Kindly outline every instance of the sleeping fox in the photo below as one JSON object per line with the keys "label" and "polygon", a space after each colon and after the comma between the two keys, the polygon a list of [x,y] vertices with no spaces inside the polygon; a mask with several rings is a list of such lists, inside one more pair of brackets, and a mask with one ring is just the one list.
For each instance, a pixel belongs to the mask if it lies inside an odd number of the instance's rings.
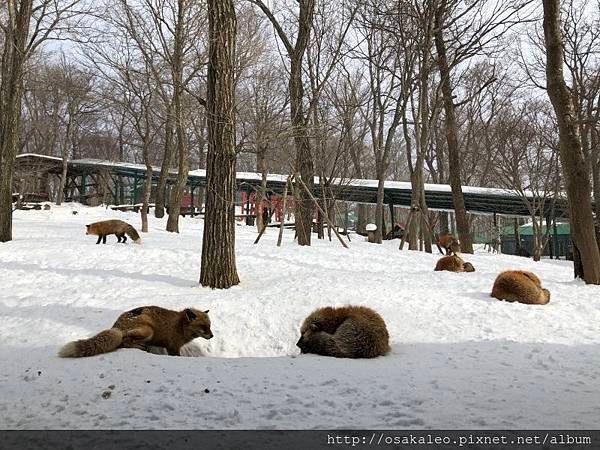
{"label": "sleeping fox", "polygon": [[518,302],[526,304],[535,304],[542,305],[547,304],[550,300],[550,292],[546,289],[542,287],[540,279],[533,272],[518,270],[513,270],[509,271],[505,271],[499,274],[494,283],[491,296],[501,300],[505,300],[511,302]]}
{"label": "sleeping fox", "polygon": [[98,237],[96,244],[100,244],[101,240],[106,245],[106,236],[112,234],[116,235],[119,243],[125,243],[127,240],[126,234],[132,238],[134,243],[141,244],[141,239],[138,233],[133,226],[123,221],[114,219],[115,220],[106,220],[86,225],[86,235],[97,235]]}

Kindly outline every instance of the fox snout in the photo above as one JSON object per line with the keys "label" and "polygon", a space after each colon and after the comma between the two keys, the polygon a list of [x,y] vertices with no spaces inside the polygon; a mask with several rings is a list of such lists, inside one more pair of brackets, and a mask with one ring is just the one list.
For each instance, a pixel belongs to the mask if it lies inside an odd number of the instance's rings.
{"label": "fox snout", "polygon": [[296,346],[301,349],[301,353],[304,353],[305,351],[305,343],[303,338],[302,335],[298,341],[297,340]]}

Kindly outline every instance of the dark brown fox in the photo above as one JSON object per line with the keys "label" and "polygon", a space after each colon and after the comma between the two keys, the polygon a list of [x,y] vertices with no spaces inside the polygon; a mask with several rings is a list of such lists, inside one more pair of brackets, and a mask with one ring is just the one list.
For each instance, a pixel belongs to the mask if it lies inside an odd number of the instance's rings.
{"label": "dark brown fox", "polygon": [[128,241],[126,235],[128,235],[132,238],[134,243],[141,244],[141,239],[135,228],[129,224],[120,220],[115,219],[111,220],[106,220],[86,225],[86,235],[97,235],[98,237],[96,244],[100,244],[101,240],[106,245],[106,236],[112,234],[116,235],[119,243]]}
{"label": "dark brown fox", "polygon": [[463,259],[456,255],[451,255],[447,256],[444,256],[437,261],[434,271],[439,271],[466,272],[474,272],[475,270],[472,264],[463,260]]}
{"label": "dark brown fox", "polygon": [[450,234],[444,234],[438,238],[436,244],[441,254],[445,254],[441,249],[444,249],[446,255],[457,254],[460,252],[460,243],[455,237]]}
{"label": "dark brown fox", "polygon": [[113,351],[119,348],[134,348],[146,350],[151,346],[164,348],[169,355],[179,356],[181,347],[195,338],[202,337],[210,340],[213,336],[210,327],[210,320],[207,314],[209,311],[202,311],[191,308],[187,308],[179,312],[155,306],[138,307],[120,315],[111,329],[105,330],[93,337],[68,343],[58,352],[60,357],[81,357],[92,356]]}
{"label": "dark brown fox", "polygon": [[547,304],[550,300],[550,292],[546,289],[542,288],[540,279],[534,273],[527,271],[506,271],[499,274],[495,281],[491,296],[501,300],[505,300],[511,302],[518,302],[526,304]]}
{"label": "dark brown fox", "polygon": [[389,335],[384,321],[381,316],[370,308],[359,306],[331,307],[320,308],[316,310],[306,318],[301,328],[301,336],[297,344],[302,353],[313,353],[326,356],[345,358],[372,358],[386,354],[389,350]]}

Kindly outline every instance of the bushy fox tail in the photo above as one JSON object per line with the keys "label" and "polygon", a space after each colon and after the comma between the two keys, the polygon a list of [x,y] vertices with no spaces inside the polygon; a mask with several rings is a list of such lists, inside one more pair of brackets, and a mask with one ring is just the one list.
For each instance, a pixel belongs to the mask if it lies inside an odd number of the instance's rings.
{"label": "bushy fox tail", "polygon": [[127,224],[126,231],[125,231],[128,236],[132,239],[134,243],[141,244],[141,239],[137,231],[134,227],[129,224]]}
{"label": "bushy fox tail", "polygon": [[70,342],[62,347],[58,354],[61,357],[87,357],[110,352],[117,349],[121,345],[123,338],[122,331],[116,328],[112,328],[103,331],[91,338]]}

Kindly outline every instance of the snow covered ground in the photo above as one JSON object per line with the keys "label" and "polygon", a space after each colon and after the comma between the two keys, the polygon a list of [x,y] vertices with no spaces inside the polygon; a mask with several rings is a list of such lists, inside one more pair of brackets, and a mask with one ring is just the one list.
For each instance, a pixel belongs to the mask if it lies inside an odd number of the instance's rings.
{"label": "snow covered ground", "polygon": [[[600,288],[573,281],[570,263],[551,261],[535,263],[527,259],[481,253],[467,258],[478,270],[470,275],[431,271],[438,256],[397,250],[398,240],[376,245],[354,238],[348,251],[335,242],[315,240],[311,248],[298,248],[292,241],[294,233],[286,230],[283,247],[276,248],[276,230],[269,230],[258,245],[253,245],[255,228],[238,226],[237,251],[241,285],[222,292],[198,287],[202,229],[202,219],[182,218],[180,235],[163,232],[165,221],[151,218],[151,229],[140,246],[117,244],[113,235],[106,245],[95,245],[96,237],[86,236],[84,224],[114,216],[139,226],[138,215],[70,205],[48,211],[16,211],[13,242],[0,245],[0,428],[83,428],[193,428],[197,429],[316,428],[597,428],[600,408]],[[55,353],[67,341],[91,335],[108,327],[126,309],[151,304],[177,309],[189,306],[210,310],[215,337],[210,341],[198,339],[193,344],[204,357],[169,357],[126,349],[93,358],[61,359]],[[387,322],[392,344],[392,354],[372,360],[346,360],[299,354],[295,345],[301,320],[319,305],[365,304],[377,310]],[[553,294],[548,306],[531,306],[501,302],[488,296],[497,272],[510,268],[533,269]]]}

